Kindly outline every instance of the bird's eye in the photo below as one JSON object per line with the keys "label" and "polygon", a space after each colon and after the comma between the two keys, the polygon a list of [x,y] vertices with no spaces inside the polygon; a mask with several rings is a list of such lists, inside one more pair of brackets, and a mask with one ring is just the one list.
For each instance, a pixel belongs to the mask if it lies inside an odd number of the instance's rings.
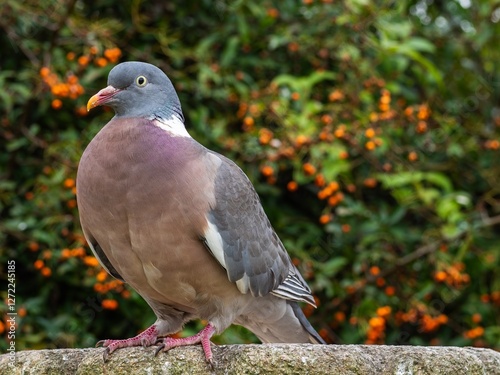
{"label": "bird's eye", "polygon": [[140,76],[136,78],[136,84],[141,87],[143,87],[147,84],[147,80],[146,77],[142,76]]}

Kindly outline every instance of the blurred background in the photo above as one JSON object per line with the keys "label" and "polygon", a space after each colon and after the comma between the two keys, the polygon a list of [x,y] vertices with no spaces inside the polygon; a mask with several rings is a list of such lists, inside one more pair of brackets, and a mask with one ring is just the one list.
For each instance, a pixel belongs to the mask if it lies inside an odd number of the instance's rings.
{"label": "blurred background", "polygon": [[[278,234],[313,290],[319,309],[303,308],[309,319],[328,343],[450,345],[500,348],[500,1],[370,0],[199,1],[83,0],[3,0],[0,11],[0,252],[2,285],[7,285],[7,260],[16,261],[17,349],[93,346],[99,339],[131,337],[154,322],[154,314],[135,292],[105,273],[86,246],[77,218],[75,179],[79,159],[88,142],[112,116],[112,111],[99,109],[87,114],[85,106],[90,97],[106,85],[107,72],[120,61],[141,60],[157,65],[169,75],[180,96],[189,132],[202,144],[235,160],[250,177]],[[253,334],[233,326],[213,341],[220,343],[257,342]],[[1,287],[0,334],[5,340],[7,328],[7,287]],[[180,335],[193,334],[205,322],[193,322]]]}

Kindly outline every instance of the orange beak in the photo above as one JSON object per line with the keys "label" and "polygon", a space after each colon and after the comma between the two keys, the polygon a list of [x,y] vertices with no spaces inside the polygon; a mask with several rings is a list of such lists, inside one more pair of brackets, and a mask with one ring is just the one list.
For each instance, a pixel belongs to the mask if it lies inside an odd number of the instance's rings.
{"label": "orange beak", "polygon": [[87,111],[89,111],[94,108],[105,104],[115,95],[122,90],[118,89],[117,89],[112,86],[107,86],[107,87],[101,90],[96,94],[90,98],[87,104]]}

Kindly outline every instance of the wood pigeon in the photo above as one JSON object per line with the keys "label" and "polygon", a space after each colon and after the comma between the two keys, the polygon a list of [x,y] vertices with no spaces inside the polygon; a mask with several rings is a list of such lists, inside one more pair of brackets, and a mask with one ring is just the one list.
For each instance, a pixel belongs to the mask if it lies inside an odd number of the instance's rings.
{"label": "wood pigeon", "polygon": [[[114,277],[127,283],[144,298],[157,316],[156,322],[142,333],[130,339],[100,341],[106,349],[104,359],[119,347],[160,345],[158,351],[165,351],[177,346],[201,343],[208,363],[212,363],[210,339],[214,333],[220,333],[233,323],[246,327],[264,343],[325,343],[307,320],[297,302],[303,302],[316,306],[311,291],[295,266],[267,218],[256,192],[244,172],[231,160],[206,148],[193,139],[186,130],[180,102],[171,81],[158,67],[142,62],[124,62],[110,70],[107,86],[89,100],[87,110],[103,105],[111,107],[116,114],[99,132],[84,151],[79,165],[77,179],[77,198],[82,229],[89,245],[101,265]],[[176,339],[165,336],[181,330],[183,324],[196,318],[208,321],[208,325],[194,337]]]}

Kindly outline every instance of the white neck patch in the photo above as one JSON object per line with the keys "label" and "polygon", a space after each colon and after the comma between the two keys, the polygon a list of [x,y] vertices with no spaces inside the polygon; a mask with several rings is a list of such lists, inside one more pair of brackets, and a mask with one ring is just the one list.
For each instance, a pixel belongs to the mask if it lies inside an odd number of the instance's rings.
{"label": "white neck patch", "polygon": [[183,122],[176,116],[172,116],[168,119],[155,117],[153,120],[154,125],[155,125],[167,132],[172,136],[183,137],[191,137],[187,131]]}

